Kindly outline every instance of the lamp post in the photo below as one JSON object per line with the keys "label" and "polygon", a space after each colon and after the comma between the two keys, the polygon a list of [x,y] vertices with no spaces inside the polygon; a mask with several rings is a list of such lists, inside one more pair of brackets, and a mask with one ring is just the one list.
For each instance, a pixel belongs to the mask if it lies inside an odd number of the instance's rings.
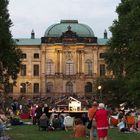
{"label": "lamp post", "polygon": [[26,86],[26,92],[28,95],[28,89],[31,83],[28,81],[25,82]]}
{"label": "lamp post", "polygon": [[98,87],[98,89],[100,92],[100,99],[102,103],[102,89],[101,91],[102,87],[100,84]]}

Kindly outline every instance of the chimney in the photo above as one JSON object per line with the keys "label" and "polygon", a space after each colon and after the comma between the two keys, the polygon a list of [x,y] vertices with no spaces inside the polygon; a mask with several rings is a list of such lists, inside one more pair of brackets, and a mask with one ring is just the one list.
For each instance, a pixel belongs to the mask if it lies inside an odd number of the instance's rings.
{"label": "chimney", "polygon": [[32,30],[31,35],[31,39],[35,39],[35,35],[34,30]]}
{"label": "chimney", "polygon": [[104,35],[104,39],[108,39],[107,32],[105,28]]}

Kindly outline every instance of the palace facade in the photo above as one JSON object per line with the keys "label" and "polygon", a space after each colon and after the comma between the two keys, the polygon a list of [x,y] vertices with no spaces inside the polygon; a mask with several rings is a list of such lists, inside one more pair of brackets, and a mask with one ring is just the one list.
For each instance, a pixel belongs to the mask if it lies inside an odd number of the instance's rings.
{"label": "palace facade", "polygon": [[31,38],[27,39],[15,39],[17,46],[23,51],[22,57],[22,61],[21,70],[18,76],[17,83],[13,90],[13,95],[16,96],[24,95],[29,96],[52,96],[71,95],[75,94],[80,95],[92,95],[96,93],[97,87],[95,86],[97,78],[102,77],[110,75],[109,74],[106,69],[106,65],[104,59],[104,54],[108,48],[107,43],[108,39],[106,30],[103,38],[97,38],[91,28],[87,25],[79,23],[77,20],[61,20],[60,23],[54,24],[47,28],[43,37],[39,38],[35,38],[35,34],[32,30]]}

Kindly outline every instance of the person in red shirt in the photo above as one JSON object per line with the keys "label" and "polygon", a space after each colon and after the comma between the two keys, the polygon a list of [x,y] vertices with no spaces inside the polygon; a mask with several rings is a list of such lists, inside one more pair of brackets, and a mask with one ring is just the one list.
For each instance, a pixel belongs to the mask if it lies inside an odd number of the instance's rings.
{"label": "person in red shirt", "polygon": [[79,118],[75,121],[74,134],[74,138],[82,138],[86,136],[86,129],[82,122],[83,121]]}
{"label": "person in red shirt", "polygon": [[109,111],[105,110],[105,105],[102,103],[100,103],[98,107],[98,111],[97,109],[95,117],[97,127],[97,131],[98,139],[101,140],[107,140],[108,130],[109,125],[108,118],[108,112]]}
{"label": "person in red shirt", "polygon": [[94,138],[94,134],[93,136],[94,132],[95,130],[96,132],[96,127],[95,114],[97,110],[97,107],[98,105],[96,101],[93,101],[92,107],[88,109],[88,115],[89,121],[92,120],[92,126],[90,130],[90,140],[93,140]]}

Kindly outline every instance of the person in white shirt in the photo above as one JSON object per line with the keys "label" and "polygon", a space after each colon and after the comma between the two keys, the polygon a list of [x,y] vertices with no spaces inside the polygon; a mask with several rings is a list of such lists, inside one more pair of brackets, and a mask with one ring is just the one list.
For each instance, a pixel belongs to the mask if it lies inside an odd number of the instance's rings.
{"label": "person in white shirt", "polygon": [[129,129],[125,127],[125,119],[123,117],[120,122],[121,123],[117,123],[119,124],[117,125],[119,129],[120,132],[129,132]]}
{"label": "person in white shirt", "polygon": [[72,117],[68,114],[64,117],[64,122],[63,122],[65,129],[65,131],[68,131],[68,127],[74,126],[73,125],[73,121]]}

